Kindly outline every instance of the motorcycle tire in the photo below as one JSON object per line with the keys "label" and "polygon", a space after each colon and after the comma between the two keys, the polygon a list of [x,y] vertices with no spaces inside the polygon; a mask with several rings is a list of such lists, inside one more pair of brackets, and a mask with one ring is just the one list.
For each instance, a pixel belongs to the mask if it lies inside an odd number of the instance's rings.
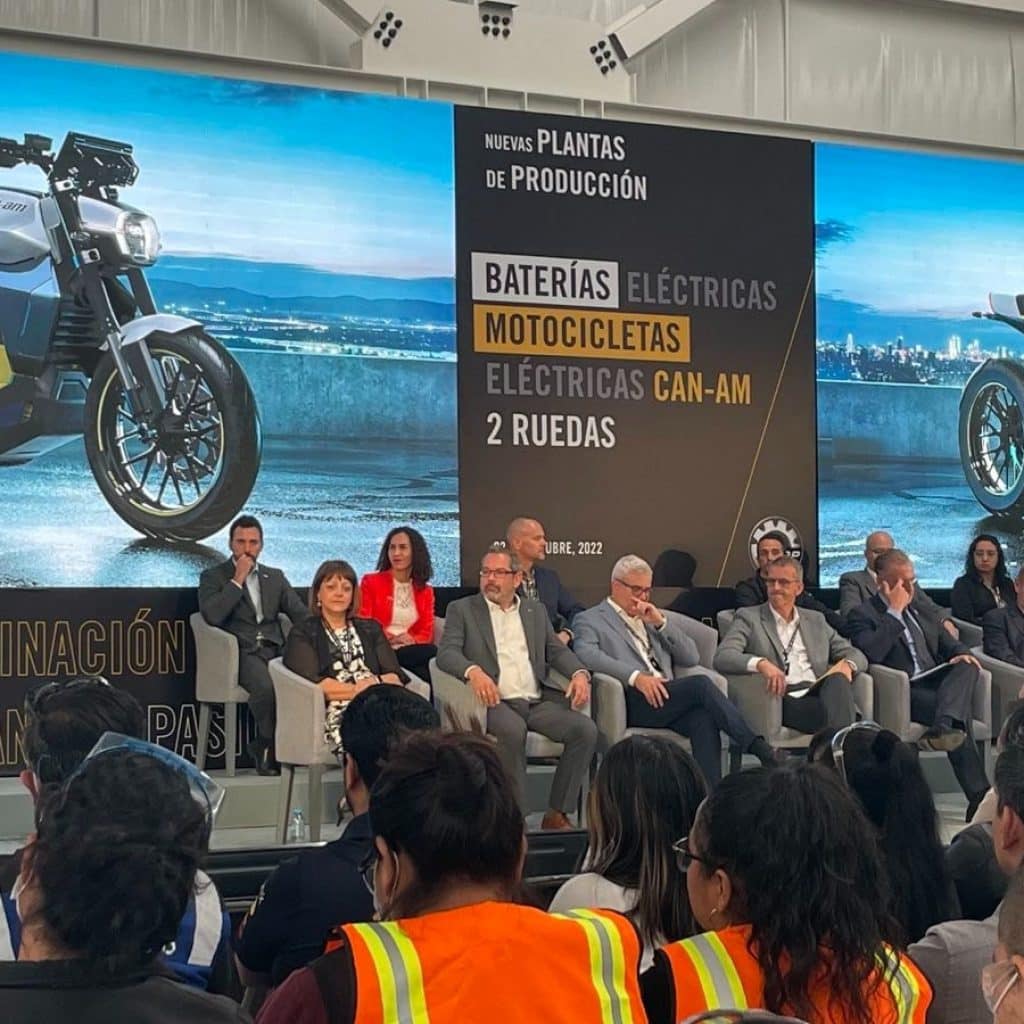
{"label": "motorcycle tire", "polygon": [[1014,360],[990,359],[975,371],[966,384],[959,406],[959,449],[961,462],[967,483],[978,502],[992,513],[1003,515],[1024,513],[1024,368]]}
{"label": "motorcycle tire", "polygon": [[166,410],[178,414],[152,441],[122,428],[139,425],[123,400],[123,384],[109,351],[102,355],[90,384],[85,401],[85,447],[91,470],[104,497],[119,516],[134,529],[151,538],[173,541],[193,541],[209,536],[231,522],[250,495],[261,463],[262,437],[257,406],[244,370],[218,342],[198,329],[171,335],[152,335],[146,343],[163,380]]}

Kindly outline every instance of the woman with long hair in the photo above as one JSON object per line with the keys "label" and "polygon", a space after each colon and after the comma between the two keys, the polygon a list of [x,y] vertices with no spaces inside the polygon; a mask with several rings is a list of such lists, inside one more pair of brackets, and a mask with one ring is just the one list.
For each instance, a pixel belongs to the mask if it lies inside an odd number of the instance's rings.
{"label": "woman with long hair", "polygon": [[638,934],[626,918],[607,910],[581,910],[555,916],[517,902],[526,851],[524,824],[512,783],[489,739],[467,734],[418,733],[394,749],[371,791],[369,815],[375,839],[364,873],[375,899],[377,922],[343,926],[336,947],[306,969],[294,973],[273,994],[259,1015],[260,1024],[285,1024],[329,1018],[337,1024],[360,1024],[371,1021],[542,1021],[546,1024],[601,1024],[610,1020],[643,1022],[638,971],[641,948]]}
{"label": "woman with long hair", "polygon": [[991,534],[980,534],[974,538],[969,546],[965,560],[964,573],[954,581],[951,597],[952,612],[955,617],[980,625],[985,614],[994,609],[1016,601],[1014,586],[1006,565],[1005,554],[998,538]]}
{"label": "woman with long hair", "polygon": [[561,912],[578,907],[602,907],[625,913],[636,925],[644,944],[643,968],[649,967],[656,947],[694,934],[696,928],[685,890],[680,884],[672,843],[690,831],[697,809],[708,790],[695,760],[677,743],[657,737],[632,735],[613,745],[602,760],[589,796],[588,819],[589,844],[585,862],[586,871],[566,881],[554,896],[549,912]]}
{"label": "woman with long hair", "polygon": [[896,734],[869,723],[859,723],[835,734],[817,748],[817,761],[824,766],[837,767],[859,802],[874,828],[888,874],[890,895],[889,910],[902,929],[903,946],[920,939],[931,925],[959,917],[959,903],[945,864],[944,850],[939,834],[939,821],[931,791],[924,776],[915,746],[902,742]]}
{"label": "woman with long hair", "polygon": [[390,529],[382,545],[375,572],[364,575],[360,585],[361,601],[359,615],[376,620],[383,628],[388,641],[395,650],[400,665],[424,681],[429,682],[429,662],[438,653],[433,643],[435,602],[433,588],[428,584],[433,572],[429,550],[423,536],[411,526],[404,525]]}
{"label": "woman with long hair", "polygon": [[906,956],[898,954],[899,928],[888,912],[888,882],[868,823],[856,800],[836,774],[805,763],[785,768],[757,768],[727,776],[700,807],[692,831],[676,844],[693,914],[704,933],[660,948],[644,980],[644,998],[651,1024],[673,1023],[706,1009],[758,1007],[818,1024],[923,1024],[932,993],[926,978]]}

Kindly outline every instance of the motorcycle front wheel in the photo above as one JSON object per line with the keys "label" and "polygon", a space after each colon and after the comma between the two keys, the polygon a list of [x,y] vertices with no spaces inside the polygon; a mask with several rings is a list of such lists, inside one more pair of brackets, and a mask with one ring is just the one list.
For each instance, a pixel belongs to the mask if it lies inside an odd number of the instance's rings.
{"label": "motorcycle front wheel", "polygon": [[991,512],[999,514],[1024,513],[1024,368],[1014,361],[1005,359],[990,359],[974,372],[966,385],[960,401],[959,426],[960,458],[967,482],[977,500]]}
{"label": "motorcycle front wheel", "polygon": [[238,363],[219,343],[197,329],[173,335],[153,336],[147,343],[164,395],[164,406],[155,423],[143,423],[133,414],[111,354],[104,353],[92,378],[85,402],[85,446],[88,460],[100,490],[115,512],[134,529],[149,537],[175,541],[204,539],[224,526],[239,512],[250,494],[260,466],[262,437],[257,407],[248,380]]}

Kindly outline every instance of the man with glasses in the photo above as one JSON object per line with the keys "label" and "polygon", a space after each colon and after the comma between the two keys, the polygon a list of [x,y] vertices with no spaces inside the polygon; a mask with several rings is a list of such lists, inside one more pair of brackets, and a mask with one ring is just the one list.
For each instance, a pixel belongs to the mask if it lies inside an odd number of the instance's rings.
{"label": "man with glasses", "polygon": [[677,622],[649,602],[653,573],[647,562],[634,554],[619,558],[612,570],[609,598],[576,617],[575,651],[588,668],[619,680],[625,690],[627,723],[630,727],[667,729],[689,738],[695,759],[711,786],[721,779],[721,733],[725,733],[742,750],[758,757],[764,763],[773,762],[775,754],[763,738],[755,735],[736,708],[707,675],[694,674],[676,678],[676,669],[686,669],[699,665],[698,649]]}
{"label": "man with glasses", "polygon": [[[504,547],[494,546],[483,556],[480,572],[480,593],[454,601],[447,606],[444,632],[438,649],[437,666],[443,671],[465,681],[486,711],[488,733],[496,738],[499,755],[516,788],[520,804],[525,810],[526,732],[536,732],[564,745],[552,783],[549,807],[540,826],[545,829],[572,828],[566,813],[575,808],[596,747],[597,731],[591,716],[580,711],[590,700],[589,674],[574,653],[556,637],[544,605],[516,593],[523,579],[514,555]],[[563,692],[559,678],[548,675],[551,668],[569,681]]]}
{"label": "man with glasses", "polygon": [[[998,809],[991,829],[995,856],[1002,873],[1012,878],[1009,890],[995,912],[984,921],[961,920],[945,922],[930,928],[921,940],[910,945],[908,953],[932,983],[934,997],[928,1016],[928,1024],[969,1024],[990,1019],[1000,998],[1008,999],[1007,989],[1012,985],[1017,1006],[1024,1006],[1024,997],[1018,971],[1024,955],[1024,820],[1024,748],[1011,743],[1000,753],[995,765],[995,788]],[[1024,1021],[1024,1017],[996,1017],[1002,1021]],[[1005,947],[997,953],[997,940]],[[1005,941],[1012,933],[1017,941]]]}
{"label": "man with glasses", "polygon": [[769,693],[782,699],[782,725],[804,733],[813,733],[825,727],[841,728],[854,722],[856,711],[851,686],[854,676],[866,670],[866,658],[830,626],[822,614],[796,605],[803,588],[803,569],[798,560],[784,555],[770,563],[766,571],[767,602],[755,608],[739,608],[715,655],[714,668],[726,674],[760,673]]}
{"label": "man with glasses", "polygon": [[975,689],[980,679],[980,665],[965,645],[951,637],[932,617],[919,613],[914,604],[916,578],[913,563],[907,554],[895,548],[879,556],[876,562],[878,593],[853,610],[846,619],[851,642],[864,653],[869,662],[904,672],[910,677],[910,720],[928,727],[918,742],[921,749],[946,751],[957,778],[969,802],[968,822],[989,787],[981,757],[971,735]]}
{"label": "man with glasses", "polygon": [[[141,706],[130,694],[109,684],[103,677],[83,677],[46,684],[29,693],[25,703],[24,726],[21,739],[27,765],[19,778],[37,804],[45,788],[59,786],[72,776],[95,748],[104,734],[119,734],[121,745],[134,744],[138,749],[151,747],[144,741],[145,719]],[[221,993],[231,991],[232,976],[228,944],[230,925],[214,883],[199,871],[195,893],[189,901],[173,948],[164,949],[164,961],[177,978],[195,987]],[[17,958],[21,935],[16,896],[12,891],[20,869],[21,849],[8,860],[0,874],[0,960]],[[158,747],[154,754],[179,761],[171,752]],[[186,762],[181,762],[199,777],[198,770]]]}

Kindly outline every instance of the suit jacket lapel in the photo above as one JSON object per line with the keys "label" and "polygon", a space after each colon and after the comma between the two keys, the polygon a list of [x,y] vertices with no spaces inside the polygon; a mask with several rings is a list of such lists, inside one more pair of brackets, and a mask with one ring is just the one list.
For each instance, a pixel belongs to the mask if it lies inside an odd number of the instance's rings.
{"label": "suit jacket lapel", "polygon": [[483,595],[478,594],[472,604],[472,609],[485,644],[495,663],[498,663],[496,643],[490,618],[490,613]]}
{"label": "suit jacket lapel", "polygon": [[[631,630],[622,617],[606,600],[601,605],[602,612],[627,645],[630,652],[646,671],[646,666],[637,648],[636,639]],[[652,654],[655,665],[659,667],[657,656],[659,652],[659,648],[652,639]],[[647,636],[650,640],[650,632]],[[667,674],[671,675],[671,671]]]}
{"label": "suit jacket lapel", "polygon": [[525,599],[520,598],[519,607],[519,613],[527,643],[530,660],[532,665],[544,664],[543,652],[538,652],[537,637],[535,633],[535,608],[531,608]]}
{"label": "suit jacket lapel", "polygon": [[784,659],[784,653],[782,644],[776,626],[774,617],[770,605],[765,604],[761,606],[761,616],[762,624],[768,639],[776,654],[779,666],[783,665]]}

